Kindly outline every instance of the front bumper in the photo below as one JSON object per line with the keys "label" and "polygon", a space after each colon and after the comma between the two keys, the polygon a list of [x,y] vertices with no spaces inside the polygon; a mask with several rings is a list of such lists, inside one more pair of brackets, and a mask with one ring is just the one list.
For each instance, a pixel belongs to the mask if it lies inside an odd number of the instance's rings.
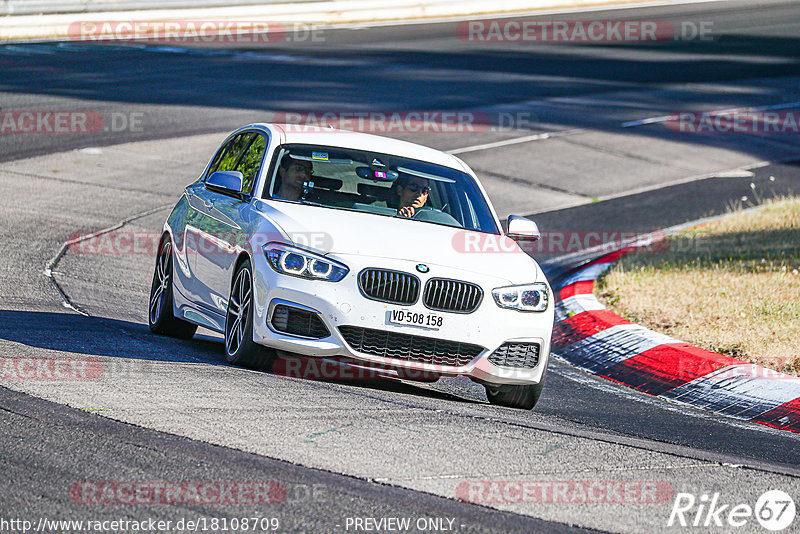
{"label": "front bumper", "polygon": [[[491,295],[492,288],[510,285],[506,280],[478,275],[442,266],[430,266],[433,273],[421,274],[415,272],[416,261],[392,260],[390,266],[386,265],[387,260],[360,256],[346,256],[345,263],[352,269],[343,280],[335,283],[305,280],[276,273],[263,256],[255,258],[255,292],[254,341],[279,350],[315,357],[346,357],[379,367],[389,367],[450,376],[465,376],[482,383],[523,385],[540,383],[549,359],[553,317],[552,294],[549,308],[543,312],[523,312],[497,307]],[[388,268],[417,274],[423,284],[431,277],[446,277],[473,282],[481,286],[485,296],[475,312],[467,314],[434,311],[423,306],[421,297],[414,305],[402,306],[370,300],[362,295],[357,282],[358,273],[365,267]],[[480,346],[482,350],[465,364],[463,359],[456,365],[429,363],[379,356],[358,350],[348,343],[340,330],[341,326],[356,327],[429,339],[457,342]],[[269,326],[269,314],[276,300],[292,303],[315,311],[331,334],[321,339],[310,339],[282,333]],[[539,345],[538,363],[533,367],[513,367],[497,365],[489,360],[490,355],[507,342],[516,343],[534,343]],[[388,323],[388,314],[397,309],[442,316],[444,322],[438,330]]]}

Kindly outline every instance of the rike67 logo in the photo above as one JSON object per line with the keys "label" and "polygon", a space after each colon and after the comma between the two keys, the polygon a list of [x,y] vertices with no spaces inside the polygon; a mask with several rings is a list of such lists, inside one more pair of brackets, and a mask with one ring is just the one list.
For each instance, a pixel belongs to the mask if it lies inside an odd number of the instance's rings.
{"label": "rike67 logo", "polygon": [[761,495],[756,501],[754,507],[747,503],[726,503],[721,500],[719,491],[709,495],[704,493],[698,498],[692,493],[677,493],[667,524],[669,528],[673,526],[702,528],[707,531],[711,527],[737,528],[747,525],[754,517],[763,528],[772,531],[782,531],[793,524],[796,513],[795,503],[789,494],[780,490],[770,490]]}

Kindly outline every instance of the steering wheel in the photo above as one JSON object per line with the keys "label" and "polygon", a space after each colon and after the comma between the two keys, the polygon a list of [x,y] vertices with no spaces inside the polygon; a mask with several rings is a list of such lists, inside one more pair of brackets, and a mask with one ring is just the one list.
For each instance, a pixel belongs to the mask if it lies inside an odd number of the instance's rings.
{"label": "steering wheel", "polygon": [[434,211],[441,211],[428,206],[424,206],[419,208],[415,208],[415,210],[414,215],[410,218],[416,218],[422,213],[424,213]]}

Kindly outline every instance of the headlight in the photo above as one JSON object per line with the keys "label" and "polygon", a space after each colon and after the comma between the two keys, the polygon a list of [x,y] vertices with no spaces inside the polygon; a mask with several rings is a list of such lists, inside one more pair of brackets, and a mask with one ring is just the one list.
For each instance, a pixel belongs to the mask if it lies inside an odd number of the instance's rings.
{"label": "headlight", "polygon": [[337,282],[344,278],[349,271],[348,267],[340,263],[317,254],[292,246],[280,243],[268,243],[262,248],[270,264],[275,271],[284,274],[312,280],[321,280]]}
{"label": "headlight", "polygon": [[530,284],[497,288],[491,292],[497,305],[504,308],[516,309],[522,311],[531,311],[540,312],[546,310],[548,305],[548,289],[546,284],[541,282]]}

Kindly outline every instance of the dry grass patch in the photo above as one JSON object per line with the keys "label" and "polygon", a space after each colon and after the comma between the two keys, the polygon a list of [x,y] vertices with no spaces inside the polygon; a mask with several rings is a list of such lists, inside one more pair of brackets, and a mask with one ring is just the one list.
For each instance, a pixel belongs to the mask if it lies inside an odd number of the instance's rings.
{"label": "dry grass patch", "polygon": [[769,202],[763,209],[750,213],[736,212],[726,219],[686,231],[669,241],[669,250],[657,252],[639,252],[626,256],[599,280],[597,286],[598,298],[608,307],[627,319],[703,348],[780,371],[800,375],[800,197]]}

